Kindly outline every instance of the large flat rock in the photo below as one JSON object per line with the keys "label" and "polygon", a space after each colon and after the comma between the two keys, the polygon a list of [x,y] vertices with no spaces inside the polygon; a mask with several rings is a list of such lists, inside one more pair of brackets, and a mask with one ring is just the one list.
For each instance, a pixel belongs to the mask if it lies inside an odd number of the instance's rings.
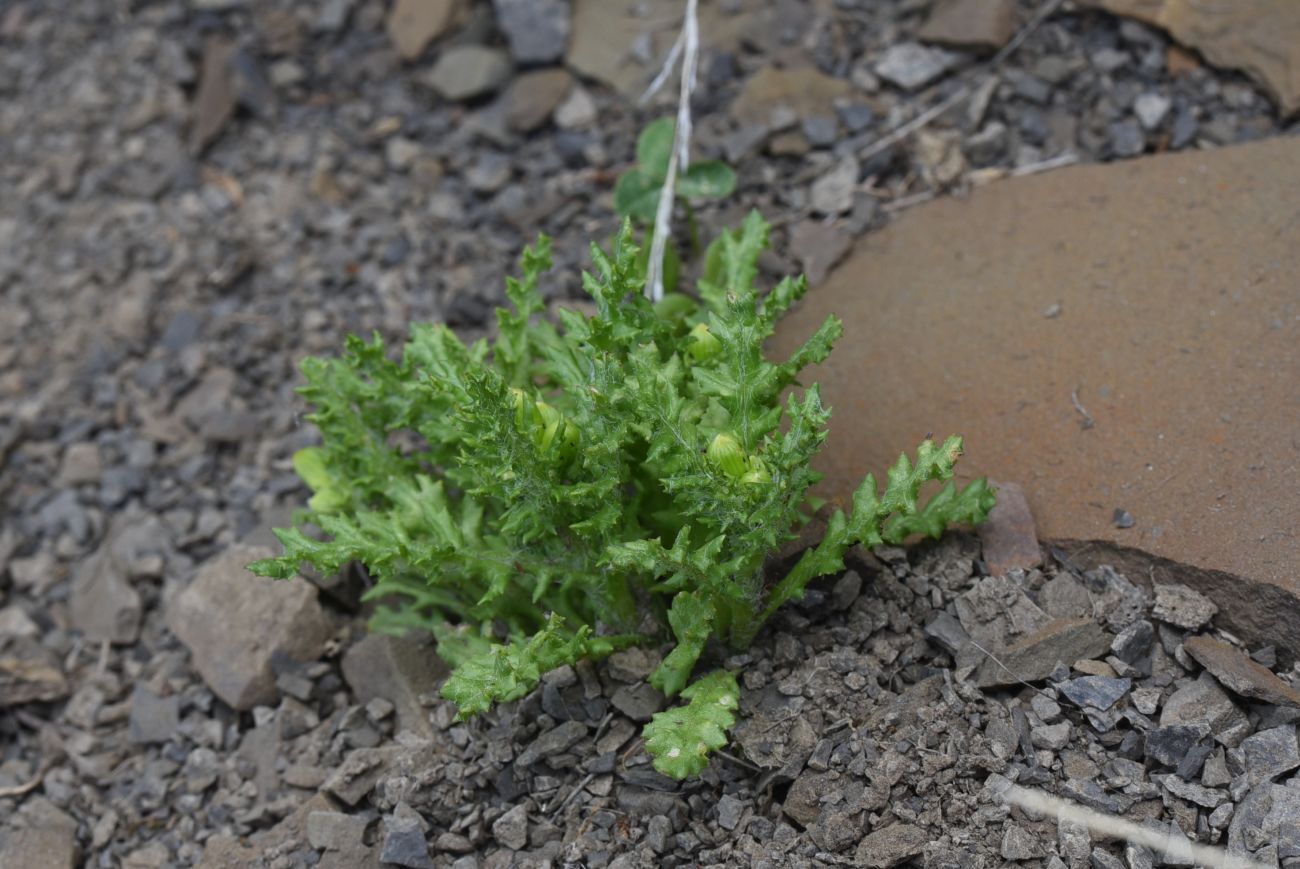
{"label": "large flat rock", "polygon": [[1134,17],[1165,29],[1178,41],[1200,52],[1214,65],[1242,70],[1261,84],[1273,97],[1284,117],[1300,112],[1300,3],[1295,0],[1231,0],[1227,2],[1204,2],[1200,0],[1088,0],[1093,4],[1114,13]]}
{"label": "large flat rock", "polygon": [[[821,465],[825,493],[843,497],[869,470],[878,474],[928,432],[964,434],[967,448],[958,476],[986,475],[1022,485],[1042,538],[1102,542],[1110,552],[1140,550],[1161,557],[1162,582],[1181,581],[1214,595],[1222,610],[1217,623],[1241,629],[1245,637],[1300,651],[1300,200],[1300,137],[1217,150],[1071,168],[980,188],[968,200],[946,199],[917,208],[867,240],[790,317],[773,342],[786,354],[831,312],[845,319],[845,337],[827,362],[802,380],[819,380],[835,413]],[[1133,527],[1117,528],[1116,509],[1132,514]],[[1170,563],[1193,565],[1182,580]]]}

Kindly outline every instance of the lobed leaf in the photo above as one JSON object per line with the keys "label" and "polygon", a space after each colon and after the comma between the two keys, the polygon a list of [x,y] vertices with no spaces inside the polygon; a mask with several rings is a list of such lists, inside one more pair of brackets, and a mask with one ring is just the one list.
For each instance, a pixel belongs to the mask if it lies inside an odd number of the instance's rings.
{"label": "lobed leaf", "polygon": [[688,703],[654,715],[644,730],[645,746],[652,756],[655,770],[679,780],[698,774],[707,766],[709,754],[726,745],[726,731],[734,724],[739,695],[739,687],[734,675],[724,670],[716,670],[697,680],[683,691],[681,695]]}
{"label": "lobed leaf", "polygon": [[552,613],[543,629],[533,636],[514,640],[508,644],[494,644],[485,652],[462,660],[443,685],[440,695],[456,704],[460,720],[484,712],[495,703],[519,699],[535,688],[543,674],[565,664],[573,664],[584,658],[597,659],[642,640],[637,636],[593,637],[591,627],[585,624],[572,633],[564,631],[564,619]]}

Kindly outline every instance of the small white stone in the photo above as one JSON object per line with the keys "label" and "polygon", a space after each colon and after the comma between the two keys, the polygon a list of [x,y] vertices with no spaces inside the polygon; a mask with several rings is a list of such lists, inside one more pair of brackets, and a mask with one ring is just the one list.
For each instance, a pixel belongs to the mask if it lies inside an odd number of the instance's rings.
{"label": "small white stone", "polygon": [[1167,97],[1154,92],[1148,92],[1139,96],[1134,103],[1134,112],[1140,122],[1145,129],[1150,131],[1158,128],[1167,115],[1171,107],[1171,100]]}

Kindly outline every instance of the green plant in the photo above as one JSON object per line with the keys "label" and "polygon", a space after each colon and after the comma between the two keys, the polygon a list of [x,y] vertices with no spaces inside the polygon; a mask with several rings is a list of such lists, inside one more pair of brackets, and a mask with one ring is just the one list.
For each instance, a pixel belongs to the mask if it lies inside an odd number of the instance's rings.
{"label": "green plant", "polygon": [[[676,644],[649,679],[657,689],[690,702],[656,715],[644,732],[657,769],[679,778],[699,772],[724,739],[739,703],[736,678],[721,669],[690,680],[710,638],[743,650],[782,603],[800,597],[811,579],[841,570],[848,547],[901,541],[915,533],[938,535],[948,523],[980,521],[994,502],[983,479],[957,490],[950,478],[962,441],[922,442],[914,462],[903,455],[889,472],[883,495],[871,476],[857,489],[850,513],[830,511],[822,539],[776,582],[766,582],[763,562],[806,522],[807,490],[820,478],[809,465],[824,440],[828,414],[815,385],[780,401],[803,367],[825,359],[843,327],[833,316],[787,361],[765,359],[762,345],[807,285],[802,279],[783,280],[762,299],[755,285],[758,255],[767,242],[768,225],[754,212],[739,230],[724,234],[695,301],[673,294],[654,307],[640,295],[646,278],[626,222],[610,256],[593,247],[595,273],[583,275],[596,315],[561,311],[559,328],[544,319],[536,281],[550,261],[545,237],[522,257],[523,281],[508,280],[509,309],[498,309],[498,337],[466,346],[445,326],[415,325],[399,362],[389,359],[382,341],[350,338],[343,359],[306,359],[304,394],[324,441],[294,462],[315,493],[307,517],[320,534],[301,526],[276,532],[286,552],[250,566],[264,576],[290,578],[304,561],[327,573],[359,559],[376,579],[368,598],[397,604],[379,609],[372,626],[381,630],[430,629],[453,670],[442,690],[466,716],[527,694],[552,667],[671,637]],[[918,490],[930,479],[949,482],[922,508]]]}
{"label": "green plant", "polygon": [[[656,210],[665,185],[674,141],[675,121],[670,117],[663,117],[649,124],[638,137],[636,151],[638,163],[618,178],[614,193],[614,205],[619,215],[647,227],[647,233],[641,251],[641,263],[644,268],[653,236]],[[693,253],[698,254],[700,246],[699,230],[691,200],[720,199],[730,195],[736,187],[736,174],[729,165],[717,160],[694,162],[675,179],[674,194],[684,207]],[[665,248],[664,283],[670,293],[676,288],[682,260],[672,244]]]}
{"label": "green plant", "polygon": [[[615,207],[620,215],[648,225],[653,223],[660,196],[666,180],[674,139],[674,119],[665,116],[649,124],[639,136],[636,149],[638,164],[619,177],[615,189]],[[675,196],[682,201],[690,213],[690,199],[720,199],[730,195],[735,190],[736,176],[731,167],[718,160],[694,162],[676,178]]]}

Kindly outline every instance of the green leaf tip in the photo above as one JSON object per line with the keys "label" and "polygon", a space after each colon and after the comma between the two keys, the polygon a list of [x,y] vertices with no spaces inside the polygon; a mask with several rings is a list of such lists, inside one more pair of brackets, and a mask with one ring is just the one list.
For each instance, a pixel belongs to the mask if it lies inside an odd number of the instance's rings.
{"label": "green leaf tip", "polygon": [[564,618],[551,613],[544,628],[532,637],[516,639],[507,644],[491,644],[484,653],[462,660],[443,685],[440,695],[456,704],[461,720],[486,711],[495,703],[519,699],[535,688],[544,673],[566,664],[573,664],[584,658],[600,659],[617,650],[640,641],[639,636],[605,637],[593,636],[591,627],[585,624],[572,633],[564,630]]}
{"label": "green leaf tip", "polygon": [[725,670],[716,670],[697,680],[681,692],[688,703],[656,714],[644,729],[645,746],[652,757],[655,769],[667,776],[680,780],[699,774],[707,766],[710,754],[727,744],[726,732],[733,726],[739,702],[739,687],[734,675]]}

